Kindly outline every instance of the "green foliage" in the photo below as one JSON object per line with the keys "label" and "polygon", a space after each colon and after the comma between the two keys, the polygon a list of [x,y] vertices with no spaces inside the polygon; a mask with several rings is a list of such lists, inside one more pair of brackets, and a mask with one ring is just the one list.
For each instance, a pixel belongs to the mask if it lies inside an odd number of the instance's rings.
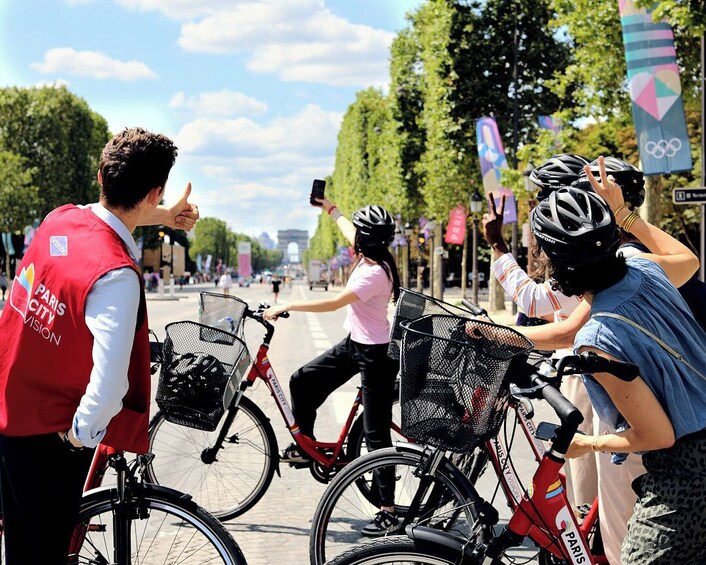
{"label": "green foliage", "polygon": [[40,218],[57,206],[67,203],[83,204],[97,200],[99,188],[96,179],[97,165],[100,151],[109,138],[109,134],[106,121],[90,109],[84,100],[72,94],[65,87],[23,88],[0,88],[0,149],[11,151],[25,158],[27,166],[31,169],[34,184],[40,188],[40,201],[36,211]]}
{"label": "green foliage", "polygon": [[34,221],[37,216],[37,209],[40,202],[38,189],[32,179],[32,169],[28,168],[24,159],[18,155],[7,151],[0,151],[0,232],[15,232],[23,229]]}

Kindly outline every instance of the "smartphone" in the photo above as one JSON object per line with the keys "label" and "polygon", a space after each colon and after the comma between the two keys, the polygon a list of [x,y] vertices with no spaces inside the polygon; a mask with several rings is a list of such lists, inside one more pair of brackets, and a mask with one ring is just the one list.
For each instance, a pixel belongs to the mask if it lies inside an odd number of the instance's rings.
{"label": "smartphone", "polygon": [[[554,441],[557,428],[560,426],[558,424],[542,421],[538,425],[534,434],[536,438],[546,441]],[[585,435],[583,431],[577,431],[576,434]]]}
{"label": "smartphone", "polygon": [[316,201],[315,198],[323,198],[326,182],[323,180],[315,179],[312,185],[312,189],[310,195],[310,204],[316,206],[323,206],[320,202]]}

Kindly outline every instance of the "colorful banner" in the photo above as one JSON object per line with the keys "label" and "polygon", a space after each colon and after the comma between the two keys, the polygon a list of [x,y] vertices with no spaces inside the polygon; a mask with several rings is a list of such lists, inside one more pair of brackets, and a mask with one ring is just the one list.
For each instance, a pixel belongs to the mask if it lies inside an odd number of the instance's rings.
{"label": "colorful banner", "polygon": [[508,167],[502,143],[495,119],[487,117],[478,119],[476,123],[477,142],[484,188],[487,197],[488,192],[493,192],[497,207],[502,194],[506,194],[506,201],[503,219],[504,224],[517,222],[517,212],[515,200],[512,191],[500,185],[501,170]]}
{"label": "colorful banner", "polygon": [[449,220],[445,235],[444,242],[448,244],[463,245],[466,232],[466,211],[464,207],[459,205],[451,210],[449,213]]}
{"label": "colorful banner", "polygon": [[619,4],[627,65],[627,71],[634,123],[637,136],[642,170],[647,175],[665,174],[692,170],[692,165],[677,63],[672,29],[666,22],[654,23],[649,9],[636,8],[633,0],[619,0]]}
{"label": "colorful banner", "polygon": [[251,256],[251,242],[248,241],[238,242],[238,277],[249,277],[252,275]]}
{"label": "colorful banner", "polygon": [[539,127],[542,129],[547,129],[552,131],[556,134],[558,134],[562,128],[559,120],[550,115],[539,115],[538,118]]}
{"label": "colorful banner", "polygon": [[402,219],[400,214],[395,215],[395,235],[391,245],[394,248],[402,247],[406,246],[407,242],[404,233],[404,229],[402,223]]}

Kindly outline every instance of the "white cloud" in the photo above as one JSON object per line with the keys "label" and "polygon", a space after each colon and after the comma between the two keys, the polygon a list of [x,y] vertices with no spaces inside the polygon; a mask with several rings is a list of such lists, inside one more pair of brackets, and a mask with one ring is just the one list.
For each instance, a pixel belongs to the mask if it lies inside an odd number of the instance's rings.
{"label": "white cloud", "polygon": [[133,81],[143,79],[155,79],[159,76],[142,62],[136,61],[123,62],[96,51],[77,51],[71,48],[66,47],[50,49],[45,53],[43,63],[31,63],[31,68],[43,74],[66,73],[71,75],[103,79],[115,79],[123,81]]}
{"label": "white cloud", "polygon": [[382,86],[388,82],[388,68],[387,57],[394,34],[368,25],[354,24],[336,15],[327,8],[322,0],[178,0],[115,0],[119,4],[132,10],[155,10],[170,18],[183,22],[178,44],[187,51],[226,55],[244,53],[249,56],[248,69],[255,72],[276,74],[285,81],[297,81],[355,87]]}
{"label": "white cloud", "polygon": [[186,96],[184,92],[177,92],[168,103],[170,107],[178,109],[187,109],[199,115],[212,116],[262,115],[267,111],[267,104],[240,92],[225,89],[218,92],[206,92],[191,96]]}
{"label": "white cloud", "polygon": [[242,117],[229,120],[219,120],[211,118],[199,118],[183,126],[176,138],[177,145],[186,153],[205,155],[242,157],[270,155],[274,153],[289,152],[298,154],[319,155],[333,155],[336,145],[336,140],[342,117],[340,113],[325,111],[315,105],[306,105],[297,115],[275,118],[266,125],[262,125],[252,120]]}

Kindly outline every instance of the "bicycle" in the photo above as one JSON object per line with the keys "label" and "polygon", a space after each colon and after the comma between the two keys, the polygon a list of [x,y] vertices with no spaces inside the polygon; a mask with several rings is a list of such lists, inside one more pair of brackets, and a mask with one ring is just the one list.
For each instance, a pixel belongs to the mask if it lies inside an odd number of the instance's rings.
{"label": "bicycle", "polygon": [[[132,564],[221,563],[228,565],[248,565],[236,541],[220,522],[193,501],[189,495],[165,487],[145,483],[145,471],[155,456],[150,453],[137,456],[130,464],[123,453],[100,443],[97,448],[85,483],[83,496],[67,559],[68,565],[128,565]],[[116,472],[116,483],[110,486],[100,486],[109,468]],[[160,348],[155,341],[150,342],[153,375]]]}
{"label": "bicycle", "polygon": [[[470,482],[457,476],[456,487],[463,492],[474,518],[471,531],[463,533],[442,531],[418,523],[407,525],[404,536],[393,536],[354,547],[331,560],[330,565],[360,565],[408,562],[424,565],[463,564],[481,564],[488,558],[493,563],[502,563],[507,551],[519,546],[527,536],[539,547],[539,562],[543,564],[571,563],[582,564],[606,562],[596,541],[596,520],[598,508],[595,502],[581,524],[569,504],[564,491],[564,476],[560,473],[566,451],[582,419],[580,412],[555,388],[565,374],[608,372],[619,378],[630,380],[637,377],[637,367],[633,364],[607,360],[592,354],[566,357],[560,361],[554,379],[541,374],[525,358],[519,364],[520,354],[507,376],[518,387],[513,394],[524,399],[543,398],[552,407],[561,423],[549,435],[543,425],[545,432],[533,433],[551,441],[551,447],[547,451],[535,440],[530,442],[539,461],[529,489],[525,490],[508,478],[513,476],[507,456],[497,449],[497,441],[486,444],[493,468],[506,495],[513,513],[507,525],[499,535],[494,529],[498,521],[498,513],[476,490]],[[432,341],[438,336],[437,327],[429,328],[429,319],[408,325],[408,330]],[[472,338],[465,344],[458,339],[453,346],[477,349],[480,345]],[[496,397],[493,407],[503,419],[506,415],[506,406],[498,405]],[[466,320],[465,330],[478,327],[478,321]],[[441,466],[448,462],[437,448],[436,455]],[[487,340],[485,346],[498,346],[497,341]],[[403,405],[403,431],[406,425]],[[530,421],[526,413],[520,420]],[[506,328],[491,331],[513,331]]]}
{"label": "bicycle", "polygon": [[[286,426],[300,450],[310,458],[310,462],[289,464],[296,468],[308,468],[317,481],[326,484],[344,467],[366,450],[362,415],[357,415],[362,399],[362,391],[358,389],[347,417],[335,442],[316,441],[299,433],[297,424],[280,383],[268,358],[268,352],[275,326],[263,318],[264,304],[252,311],[243,300],[211,293],[200,293],[200,320],[213,325],[229,316],[232,331],[225,332],[231,337],[223,340],[248,352],[242,339],[244,320],[253,320],[265,328],[265,334],[247,374],[239,384],[230,383],[222,414],[212,418],[208,429],[196,430],[161,410],[153,418],[150,424],[150,448],[157,456],[147,469],[149,480],[156,484],[166,484],[191,495],[221,521],[225,521],[245,513],[257,503],[269,488],[275,472],[280,475],[277,439],[269,419],[253,400],[244,395],[258,380],[264,381],[278,407]],[[392,434],[399,434],[399,427],[393,421]],[[189,322],[203,332],[207,326]],[[193,340],[185,343],[184,348],[193,348]]]}

